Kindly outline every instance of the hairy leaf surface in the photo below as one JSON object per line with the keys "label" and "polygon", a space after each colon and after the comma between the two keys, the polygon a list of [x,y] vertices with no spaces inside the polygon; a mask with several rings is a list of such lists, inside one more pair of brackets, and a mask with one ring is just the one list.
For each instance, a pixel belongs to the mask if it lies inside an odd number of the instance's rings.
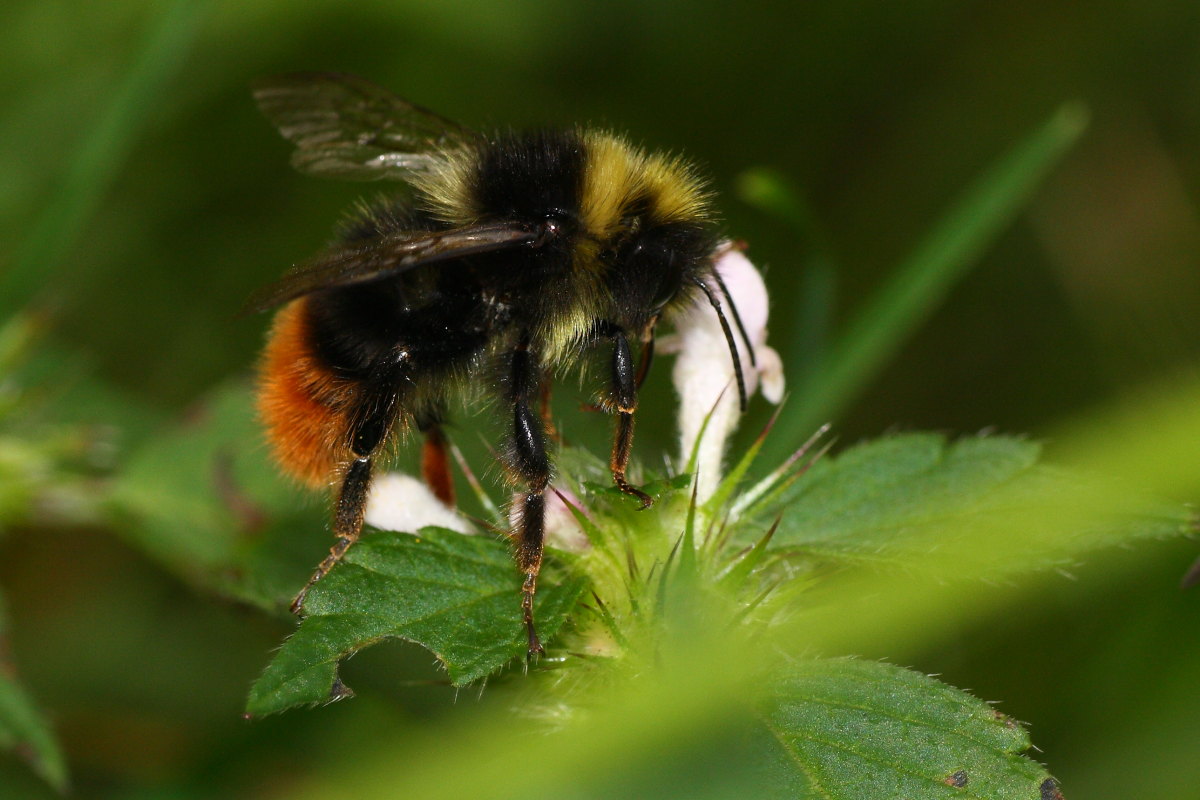
{"label": "hairy leaf surface", "polygon": [[1043,796],[1043,788],[1056,785],[1040,764],[1020,755],[1031,746],[1022,727],[987,704],[930,677],[889,664],[847,659],[796,661],[786,678],[777,683],[763,720],[771,738],[769,776],[779,797],[860,800],[864,798],[1035,800]]}
{"label": "hairy leaf surface", "polygon": [[[1140,538],[1163,538],[1183,534],[1193,522],[1189,510],[1145,498],[1129,486],[1116,486],[1092,476],[1082,476],[1039,464],[1040,445],[1023,439],[1001,436],[977,436],[951,442],[937,433],[910,433],[870,441],[818,461],[806,474],[758,502],[751,515],[761,527],[782,514],[773,549],[789,549],[815,559],[836,562],[867,562],[916,568],[928,567],[972,577],[989,577],[1024,569],[1065,564],[1082,551]],[[978,547],[980,541],[995,543],[996,551]]]}
{"label": "hairy leaf surface", "polygon": [[[307,615],[252,688],[246,711],[256,715],[280,711],[296,705],[336,700],[347,692],[337,673],[340,660],[362,648],[390,637],[415,642],[429,649],[444,664],[454,685],[462,685],[483,678],[525,653],[526,637],[519,606],[520,578],[506,544],[495,539],[467,535],[428,527],[418,536],[385,532],[370,534],[350,549],[341,563],[310,590],[304,608]],[[559,630],[583,590],[583,580],[569,579],[559,584],[544,580],[535,600],[539,633],[546,642]]]}

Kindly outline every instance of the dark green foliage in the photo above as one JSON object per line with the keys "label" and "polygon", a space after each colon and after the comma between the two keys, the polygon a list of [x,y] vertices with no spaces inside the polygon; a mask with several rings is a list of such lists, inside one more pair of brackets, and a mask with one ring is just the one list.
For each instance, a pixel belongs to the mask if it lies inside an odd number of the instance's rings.
{"label": "dark green foliage", "polygon": [[0,600],[0,751],[15,753],[25,760],[33,770],[55,788],[61,791],[65,790],[68,782],[67,767],[60,747],[41,712],[37,708],[27,692],[18,681],[15,666],[8,658],[7,650],[8,626],[7,612]]}

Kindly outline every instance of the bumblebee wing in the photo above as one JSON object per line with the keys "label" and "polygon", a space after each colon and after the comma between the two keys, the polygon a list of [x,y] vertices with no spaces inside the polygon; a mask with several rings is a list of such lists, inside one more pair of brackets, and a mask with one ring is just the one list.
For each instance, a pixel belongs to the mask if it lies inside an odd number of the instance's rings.
{"label": "bumblebee wing", "polygon": [[245,312],[262,311],[316,291],[382,279],[428,264],[470,255],[524,246],[538,246],[546,232],[520,223],[504,222],[478,225],[442,231],[425,231],[394,234],[364,244],[339,246],[310,261],[297,266],[276,283],[268,286],[253,295],[244,308]]}
{"label": "bumblebee wing", "polygon": [[407,101],[369,81],[352,75],[329,73],[293,73],[261,79],[252,85],[253,95],[261,111],[295,147],[291,164],[303,172],[321,176],[363,180],[402,179],[433,167],[437,151],[468,146],[479,138],[477,133]]}

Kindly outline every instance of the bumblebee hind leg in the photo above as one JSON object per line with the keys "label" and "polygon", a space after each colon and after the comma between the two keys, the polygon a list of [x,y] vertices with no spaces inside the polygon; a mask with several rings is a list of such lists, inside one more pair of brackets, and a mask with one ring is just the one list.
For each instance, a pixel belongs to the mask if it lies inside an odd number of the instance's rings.
{"label": "bumblebee hind leg", "polygon": [[398,345],[376,359],[359,393],[351,418],[352,422],[349,432],[349,443],[353,459],[344,472],[338,494],[333,519],[336,542],[289,607],[294,614],[300,614],[308,591],[334,567],[361,535],[371,480],[373,457],[386,439],[401,408],[397,390],[409,365],[409,350]]}
{"label": "bumblebee hind leg", "polygon": [[360,537],[371,478],[371,457],[355,457],[345,474],[339,492],[334,515],[334,531],[336,542],[328,554],[317,567],[307,583],[295,597],[290,606],[292,614],[300,614],[309,589],[329,572],[341,559],[349,548]]}
{"label": "bumblebee hind leg", "polygon": [[429,489],[447,508],[455,508],[455,490],[449,462],[448,445],[441,423],[441,416],[430,415],[417,421],[417,427],[424,435],[421,457],[421,468],[422,478]]}

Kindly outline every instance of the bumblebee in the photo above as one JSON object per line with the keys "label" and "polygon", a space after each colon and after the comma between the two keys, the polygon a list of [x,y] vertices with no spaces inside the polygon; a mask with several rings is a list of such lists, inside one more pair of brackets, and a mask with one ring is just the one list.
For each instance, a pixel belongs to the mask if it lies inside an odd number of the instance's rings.
{"label": "bumblebee", "polygon": [[718,240],[709,193],[693,167],[681,159],[643,151],[617,135],[583,128],[480,135],[353,75],[304,73],[265,79],[254,86],[254,98],[265,115],[295,147],[291,163],[305,173],[353,179],[396,179],[410,187],[402,198],[358,208],[333,246],[254,296],[249,307],[257,311],[279,306],[260,364],[257,403],[275,458],[286,472],[315,488],[334,487],[334,545],[291,605],[299,615],[307,590],[330,570],[360,536],[373,465],[402,432],[414,428],[423,434],[422,474],[436,495],[450,506],[454,501],[442,426],[450,405],[484,396],[500,401],[508,433],[501,451],[506,474],[517,493],[517,520],[510,534],[522,580],[521,602],[530,655],[544,652],[534,625],[534,596],[543,553],[544,495],[552,479],[547,402],[553,376],[569,371],[593,348],[608,348],[610,369],[600,406],[616,418],[610,464],[614,484],[648,508],[653,499],[626,480],[640,387],[647,374],[659,320],[705,299],[716,309],[729,346],[743,408],[746,392],[733,336],[720,298],[730,299],[712,262]]}

